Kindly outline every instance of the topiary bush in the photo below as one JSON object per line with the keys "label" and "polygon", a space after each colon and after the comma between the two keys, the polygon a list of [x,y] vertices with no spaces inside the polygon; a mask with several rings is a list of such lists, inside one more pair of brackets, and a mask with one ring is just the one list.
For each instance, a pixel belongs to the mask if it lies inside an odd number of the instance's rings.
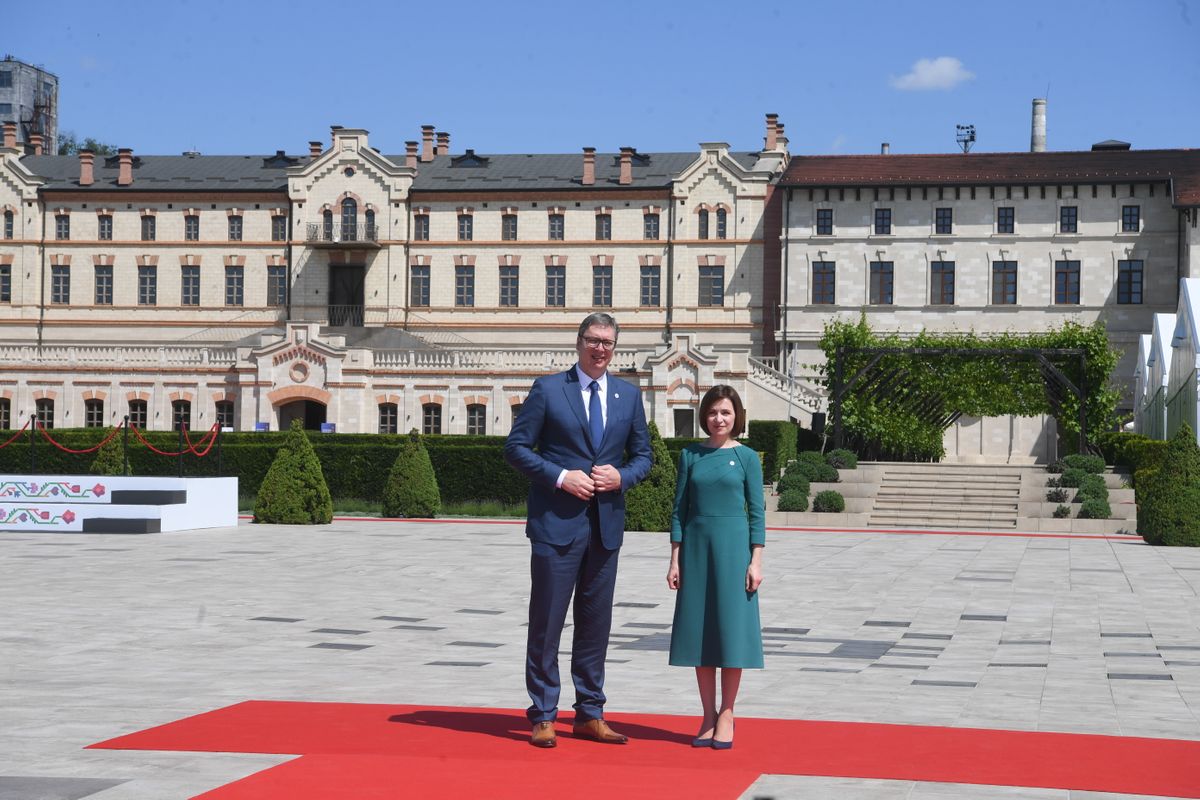
{"label": "topiary bush", "polygon": [[1190,524],[1181,518],[1180,505],[1186,505],[1192,494],[1190,490],[1200,485],[1200,447],[1190,426],[1184,424],[1169,441],[1155,470],[1139,470],[1135,475],[1138,531],[1147,542],[1154,545],[1165,543],[1164,538],[1169,537],[1174,541],[1188,540],[1191,536],[1187,531]]}
{"label": "topiary bush", "polygon": [[789,491],[799,491],[807,497],[810,490],[810,482],[808,478],[796,471],[788,471],[779,481],[776,488],[777,492],[781,495]]}
{"label": "topiary bush", "polygon": [[758,452],[763,453],[763,461],[764,477],[768,482],[776,479],[785,465],[795,457],[798,426],[789,420],[779,421],[750,420],[747,425],[747,439],[745,444]]}
{"label": "topiary bush", "polygon": [[854,452],[844,448],[839,448],[830,451],[825,454],[825,462],[829,465],[837,469],[857,469],[858,459]]}
{"label": "topiary bush", "polygon": [[796,490],[789,490],[781,493],[778,500],[777,507],[777,511],[794,512],[800,512],[807,511],[808,507],[808,499],[807,494]]}
{"label": "topiary bush", "polygon": [[1165,546],[1177,546],[1200,547],[1200,486],[1192,485],[1179,489],[1173,496],[1168,508],[1161,518],[1160,537],[1159,543]]}
{"label": "topiary bush", "polygon": [[1064,503],[1068,501],[1069,497],[1069,493],[1066,489],[1060,488],[1050,488],[1046,494],[1046,501],[1054,503]]}
{"label": "topiary bush", "polygon": [[1071,507],[1067,505],[1058,505],[1053,512],[1053,517],[1057,519],[1065,518],[1069,518],[1071,513]]}
{"label": "topiary bush", "polygon": [[1087,499],[1094,499],[1107,500],[1109,496],[1109,492],[1103,477],[1096,474],[1087,474],[1081,479],[1076,497],[1077,503]]}
{"label": "topiary bush", "polygon": [[844,511],[845,507],[845,502],[843,497],[839,492],[832,490],[825,490],[818,493],[813,500],[813,509],[815,512],[832,513],[839,513]]}
{"label": "topiary bush", "polygon": [[333,509],[331,496],[315,452],[299,420],[294,420],[284,442],[277,452],[258,490],[254,508],[254,522],[282,524],[324,524],[332,521]]}
{"label": "topiary bush", "polygon": [[1077,468],[1066,468],[1062,474],[1060,480],[1060,485],[1064,487],[1074,488],[1078,488],[1082,479],[1089,473]]}
{"label": "topiary bush", "polygon": [[814,463],[807,461],[796,461],[789,469],[789,474],[799,474],[812,482],[831,483],[838,482],[840,478],[836,469],[824,463]]}
{"label": "topiary bush", "polygon": [[1078,516],[1079,518],[1088,519],[1108,519],[1111,515],[1111,508],[1106,500],[1095,498],[1090,498],[1082,502]]}
{"label": "topiary bush", "polygon": [[653,459],[651,470],[643,481],[626,492],[626,507],[625,526],[627,530],[638,531],[663,532],[669,531],[677,480],[677,469],[655,423],[651,421],[648,425]]}
{"label": "topiary bush", "polygon": [[1063,457],[1062,462],[1066,468],[1074,468],[1081,469],[1090,474],[1099,474],[1104,472],[1105,468],[1105,462],[1103,457],[1095,455],[1077,454],[1073,454]]}
{"label": "topiary bush", "polygon": [[418,433],[414,428],[403,441],[390,470],[383,494],[382,514],[387,517],[427,518],[436,516],[441,508],[441,497],[431,460]]}
{"label": "topiary bush", "polygon": [[89,470],[90,474],[108,476],[132,475],[132,467],[126,467],[124,461],[124,449],[119,435],[114,436],[99,448]]}
{"label": "topiary bush", "polygon": [[825,455],[818,451],[809,450],[801,452],[797,454],[796,459],[798,462],[802,462],[816,464],[827,464]]}

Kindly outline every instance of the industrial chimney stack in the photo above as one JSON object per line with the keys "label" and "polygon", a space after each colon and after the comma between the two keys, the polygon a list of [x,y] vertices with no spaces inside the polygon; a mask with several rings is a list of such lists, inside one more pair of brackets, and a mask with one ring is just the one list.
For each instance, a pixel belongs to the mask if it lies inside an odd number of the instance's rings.
{"label": "industrial chimney stack", "polygon": [[1046,98],[1035,98],[1032,102],[1031,152],[1046,152]]}

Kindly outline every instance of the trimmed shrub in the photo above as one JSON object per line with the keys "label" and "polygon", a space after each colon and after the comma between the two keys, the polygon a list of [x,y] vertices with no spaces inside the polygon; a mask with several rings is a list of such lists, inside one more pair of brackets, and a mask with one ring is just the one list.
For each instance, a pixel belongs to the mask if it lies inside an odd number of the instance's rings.
{"label": "trimmed shrub", "polygon": [[1066,468],[1064,463],[1061,459],[1050,464],[1046,468],[1047,472],[1057,474],[1061,474]]}
{"label": "trimmed shrub", "polygon": [[441,496],[430,457],[417,431],[413,429],[401,445],[390,470],[384,491],[382,512],[385,517],[427,518],[436,516],[441,509]]}
{"label": "trimmed shrub", "polygon": [[789,421],[750,420],[747,427],[747,439],[744,443],[755,450],[763,453],[764,478],[768,481],[775,481],[785,465],[796,456],[797,426]]}
{"label": "trimmed shrub", "polygon": [[89,474],[108,476],[132,475],[132,467],[126,468],[124,462],[124,453],[120,433],[110,439],[98,450],[89,470]]}
{"label": "trimmed shrub", "polygon": [[1104,472],[1105,468],[1105,462],[1103,457],[1095,455],[1077,454],[1073,454],[1063,457],[1062,462],[1066,468],[1074,468],[1081,469],[1090,474],[1099,474]]}
{"label": "trimmed shrub", "polygon": [[1078,516],[1079,518],[1088,519],[1108,519],[1111,515],[1111,510],[1107,501],[1095,498],[1090,498],[1082,502]]}
{"label": "trimmed shrub", "polygon": [[825,455],[818,451],[804,451],[796,454],[796,460],[799,462],[818,464],[818,465],[827,463]]}
{"label": "trimmed shrub", "polygon": [[798,491],[802,493],[807,497],[810,490],[810,482],[808,478],[798,472],[793,470],[786,473],[778,482],[775,490],[781,495],[789,491]]}
{"label": "trimmed shrub", "polygon": [[1064,487],[1074,488],[1078,488],[1083,478],[1088,474],[1082,470],[1077,468],[1068,468],[1064,470],[1060,479],[1060,485]]}
{"label": "trimmed shrub", "polygon": [[1053,517],[1057,519],[1065,518],[1069,518],[1071,513],[1071,507],[1067,505],[1058,505],[1053,512]]}
{"label": "trimmed shrub", "polygon": [[836,469],[824,463],[812,463],[808,461],[798,460],[789,469],[789,474],[798,474],[815,483],[831,483],[838,482],[840,478]]}
{"label": "trimmed shrub", "polygon": [[851,451],[844,448],[840,448],[832,450],[825,454],[825,462],[837,469],[857,469],[858,457]]}
{"label": "trimmed shrub", "polygon": [[319,462],[299,420],[294,420],[281,447],[276,454],[258,490],[254,508],[254,522],[282,524],[323,524],[331,522],[333,513],[332,499]]}
{"label": "trimmed shrub", "polygon": [[1191,427],[1184,424],[1169,441],[1157,468],[1147,475],[1142,471],[1135,473],[1138,509],[1137,517],[1138,531],[1147,542],[1155,545],[1164,543],[1164,537],[1169,533],[1174,538],[1187,538],[1187,534],[1178,534],[1183,521],[1179,519],[1180,513],[1176,506],[1179,499],[1191,495],[1187,490],[1200,485],[1200,450]]}
{"label": "trimmed shrub", "polygon": [[843,497],[839,492],[832,490],[825,490],[818,493],[813,500],[813,509],[815,512],[834,513],[838,513],[844,511],[845,507],[845,502]]}
{"label": "trimmed shrub", "polygon": [[1160,543],[1166,546],[1179,546],[1200,547],[1200,486],[1192,485],[1179,489],[1174,495],[1167,511],[1161,516]]}
{"label": "trimmed shrub", "polygon": [[1109,496],[1109,492],[1103,477],[1096,474],[1088,474],[1081,479],[1078,491],[1075,498],[1077,502],[1081,502],[1087,499],[1094,499],[1107,500]]}
{"label": "trimmed shrub", "polygon": [[807,511],[808,507],[808,499],[807,494],[796,490],[790,490],[780,494],[777,505],[777,511],[794,512],[800,512]]}
{"label": "trimmed shrub", "polygon": [[636,531],[663,532],[669,531],[677,480],[677,469],[655,423],[651,420],[648,424],[653,460],[651,470],[643,481],[627,491],[625,497],[626,507],[625,526],[627,530]]}
{"label": "trimmed shrub", "polygon": [[1046,501],[1056,503],[1064,503],[1068,501],[1069,497],[1069,492],[1063,488],[1050,488],[1046,494]]}

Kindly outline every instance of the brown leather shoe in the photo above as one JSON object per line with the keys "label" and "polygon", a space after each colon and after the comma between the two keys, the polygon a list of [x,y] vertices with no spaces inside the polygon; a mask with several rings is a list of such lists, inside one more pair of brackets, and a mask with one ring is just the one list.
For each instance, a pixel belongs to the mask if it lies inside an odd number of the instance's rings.
{"label": "brown leather shoe", "polygon": [[595,719],[582,722],[576,721],[573,726],[573,736],[609,744],[625,744],[629,741],[627,736],[617,733],[602,719]]}
{"label": "brown leather shoe", "polygon": [[553,721],[545,721],[533,724],[530,742],[534,747],[551,748],[555,747],[557,742],[555,729]]}

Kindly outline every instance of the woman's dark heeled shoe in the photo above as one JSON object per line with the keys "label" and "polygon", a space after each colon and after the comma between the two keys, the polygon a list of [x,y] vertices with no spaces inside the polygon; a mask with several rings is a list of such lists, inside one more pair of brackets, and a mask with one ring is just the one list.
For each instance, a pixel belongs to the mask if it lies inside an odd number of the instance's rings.
{"label": "woman's dark heeled shoe", "polygon": [[[728,741],[720,741],[715,739],[715,731],[714,733],[714,737],[711,741],[711,748],[715,750],[728,750],[732,749],[734,743],[732,739]],[[736,730],[736,723],[733,727],[734,733]]]}
{"label": "woman's dark heeled shoe", "polygon": [[697,737],[692,740],[691,746],[694,748],[701,748],[712,747],[714,741],[712,737],[703,738],[701,737]]}

